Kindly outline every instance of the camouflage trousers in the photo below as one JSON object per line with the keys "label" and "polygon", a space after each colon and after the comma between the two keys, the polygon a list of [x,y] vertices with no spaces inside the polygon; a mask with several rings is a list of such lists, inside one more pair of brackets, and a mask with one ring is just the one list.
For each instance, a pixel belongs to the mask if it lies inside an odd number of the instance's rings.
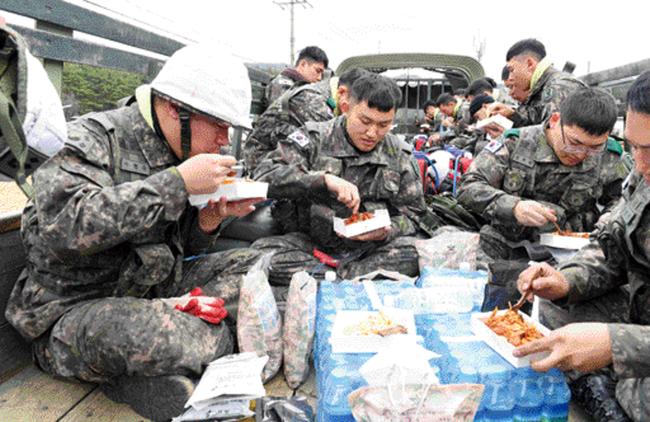
{"label": "camouflage trousers", "polygon": [[[571,305],[568,310],[559,307],[547,301],[541,301],[540,306],[540,313],[542,321],[547,327],[554,329],[572,323],[585,322],[630,323],[628,316],[629,306],[629,293],[624,289],[620,289],[600,297],[586,302]],[[650,421],[650,378],[639,378],[617,379],[612,367],[601,369],[616,380],[616,398],[620,405],[630,418],[636,421]],[[565,374],[569,379],[573,380],[578,378],[581,374],[572,371]]]}
{"label": "camouflage trousers", "polygon": [[[84,302],[64,314],[47,333],[34,342],[33,351],[37,364],[45,371],[57,377],[100,383],[107,382],[118,376],[153,376],[177,374],[198,377],[209,362],[219,357],[233,352],[235,345],[231,330],[234,326],[239,295],[239,288],[242,277],[261,255],[257,252],[249,249],[237,249],[206,255],[184,265],[182,281],[154,288],[153,298],[110,297]],[[158,298],[181,296],[196,286],[201,286],[206,295],[221,297],[225,300],[229,315],[225,322],[215,325],[206,322],[194,316],[176,310]]]}
{"label": "camouflage trousers", "polygon": [[[415,247],[415,237],[400,237],[392,241],[363,251],[342,251],[334,256],[340,259],[340,264],[336,270],[339,277],[343,279],[350,279],[381,268],[388,270],[396,271],[409,276],[417,276],[419,272],[417,251]],[[252,244],[251,248],[262,252],[275,251],[269,270],[269,280],[272,285],[279,286],[288,286],[292,275],[296,272],[303,271],[312,272],[322,267],[320,261],[313,256],[313,249],[321,247],[307,235],[299,232],[295,232],[280,236],[274,236],[260,239]]]}

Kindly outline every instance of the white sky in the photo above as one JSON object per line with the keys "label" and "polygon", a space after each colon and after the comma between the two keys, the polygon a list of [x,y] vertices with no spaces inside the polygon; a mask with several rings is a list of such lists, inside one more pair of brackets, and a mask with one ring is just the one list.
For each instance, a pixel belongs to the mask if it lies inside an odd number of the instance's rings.
{"label": "white sky", "polygon": [[[326,51],[330,59],[330,67],[335,68],[344,59],[354,55],[396,52],[417,52],[461,54],[475,56],[474,38],[485,39],[486,47],[482,62],[487,74],[498,80],[505,61],[505,54],[510,45],[523,38],[536,37],[545,44],[548,56],[560,69],[568,59],[576,64],[576,75],[605,69],[650,57],[646,44],[648,31],[647,9],[642,2],[628,0],[579,2],[570,0],[514,1],[468,0],[453,2],[402,0],[392,2],[375,0],[310,0],[312,7],[296,6],[295,11],[295,52],[307,45],[318,45]],[[224,43],[246,61],[271,62],[289,62],[289,12],[267,0],[68,0],[108,14],[106,8],[117,11],[120,19],[136,18],[138,24],[145,22],[191,39]]]}

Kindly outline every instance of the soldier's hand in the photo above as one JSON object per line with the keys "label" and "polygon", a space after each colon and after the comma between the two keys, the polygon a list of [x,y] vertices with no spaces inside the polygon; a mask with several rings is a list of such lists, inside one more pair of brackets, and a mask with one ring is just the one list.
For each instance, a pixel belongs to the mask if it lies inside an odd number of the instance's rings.
{"label": "soldier's hand", "polygon": [[352,240],[361,241],[382,241],[386,239],[390,233],[391,227],[385,227],[373,231],[356,236],[351,238]]}
{"label": "soldier's hand", "polygon": [[202,208],[199,212],[199,226],[204,232],[209,233],[217,229],[217,228],[225,218],[232,216],[237,217],[242,217],[250,213],[256,209],[254,204],[265,200],[265,198],[258,198],[235,201],[228,202],[224,196],[218,201],[209,200],[207,207]]}
{"label": "soldier's hand", "polygon": [[500,114],[505,117],[511,117],[514,113],[514,109],[502,103],[494,103],[489,106],[488,107],[488,116],[492,116],[498,114]]}
{"label": "soldier's hand", "polygon": [[189,194],[206,194],[215,192],[219,186],[228,176],[231,171],[232,166],[236,164],[236,159],[231,156],[227,156],[216,154],[199,154],[188,159],[178,166],[176,166],[185,183],[186,189]]}
{"label": "soldier's hand", "polygon": [[487,134],[491,136],[493,139],[498,137],[502,135],[505,130],[503,127],[495,123],[491,123],[483,128]]}
{"label": "soldier's hand", "polygon": [[539,227],[543,226],[549,222],[556,222],[557,218],[554,210],[543,205],[535,201],[529,200],[521,200],[514,206],[513,213],[515,218],[520,225],[530,227]]}
{"label": "soldier's hand", "polygon": [[445,127],[450,128],[454,126],[454,123],[453,119],[449,118],[445,118],[447,119],[442,120],[441,124]]}
{"label": "soldier's hand", "polygon": [[360,198],[357,186],[341,178],[327,173],[324,178],[327,189],[335,195],[336,195],[338,201],[342,203],[347,207],[352,210],[353,213],[357,213],[360,205]]}
{"label": "soldier's hand", "polygon": [[567,280],[562,273],[546,263],[541,263],[532,265],[521,273],[517,280],[517,287],[521,295],[529,291],[528,299],[532,301],[532,296],[535,295],[548,300],[555,300],[563,298],[568,295],[570,286]]}
{"label": "soldier's hand", "polygon": [[520,357],[539,352],[550,352],[549,356],[530,364],[535,371],[545,371],[555,367],[563,371],[576,370],[584,373],[593,371],[602,368],[611,364],[613,358],[610,335],[607,325],[603,323],[573,323],[552,331],[549,336],[539,339],[516,348],[513,352],[514,357]]}

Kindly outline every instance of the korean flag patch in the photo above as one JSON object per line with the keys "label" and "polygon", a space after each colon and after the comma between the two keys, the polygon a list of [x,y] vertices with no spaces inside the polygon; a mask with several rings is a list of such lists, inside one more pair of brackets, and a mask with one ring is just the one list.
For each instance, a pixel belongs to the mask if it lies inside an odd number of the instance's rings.
{"label": "korean flag patch", "polygon": [[310,141],[308,137],[300,130],[296,130],[288,136],[288,139],[294,142],[300,146],[302,148],[304,148]]}
{"label": "korean flag patch", "polygon": [[492,153],[496,153],[503,145],[503,143],[498,140],[491,140],[484,148],[484,149]]}

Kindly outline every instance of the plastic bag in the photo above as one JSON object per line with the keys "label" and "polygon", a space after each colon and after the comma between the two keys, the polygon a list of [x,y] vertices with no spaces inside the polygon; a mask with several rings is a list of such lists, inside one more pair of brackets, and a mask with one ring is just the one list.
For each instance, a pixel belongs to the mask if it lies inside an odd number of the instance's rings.
{"label": "plastic bag", "polygon": [[419,267],[421,271],[426,267],[440,268],[459,269],[462,263],[469,270],[473,270],[485,268],[485,264],[489,259],[482,252],[479,248],[479,234],[473,232],[461,231],[447,225],[436,230],[430,239],[419,239],[415,241],[415,246],[419,256]]}
{"label": "plastic bag", "polygon": [[290,283],[283,332],[284,372],[287,383],[294,390],[307,379],[309,372],[309,359],[313,345],[315,330],[317,281],[306,272],[302,271],[293,275]]}
{"label": "plastic bag", "polygon": [[438,385],[416,384],[407,384],[399,386],[392,385],[384,386],[362,387],[349,394],[348,399],[355,420],[362,422],[389,422],[407,420],[415,422],[463,421],[472,422],[477,411],[483,394],[484,386],[477,384]]}
{"label": "plastic bag", "polygon": [[291,398],[277,397],[264,397],[257,400],[256,415],[255,422],[312,422],[314,419],[313,410],[305,397],[295,397]]}
{"label": "plastic bag", "polygon": [[240,352],[255,352],[259,356],[268,355],[269,359],[263,370],[262,378],[265,383],[279,371],[282,361],[282,328],[281,319],[271,287],[268,282],[268,276],[267,271],[272,254],[267,254],[256,263],[243,278],[240,293],[237,322],[237,335]]}

